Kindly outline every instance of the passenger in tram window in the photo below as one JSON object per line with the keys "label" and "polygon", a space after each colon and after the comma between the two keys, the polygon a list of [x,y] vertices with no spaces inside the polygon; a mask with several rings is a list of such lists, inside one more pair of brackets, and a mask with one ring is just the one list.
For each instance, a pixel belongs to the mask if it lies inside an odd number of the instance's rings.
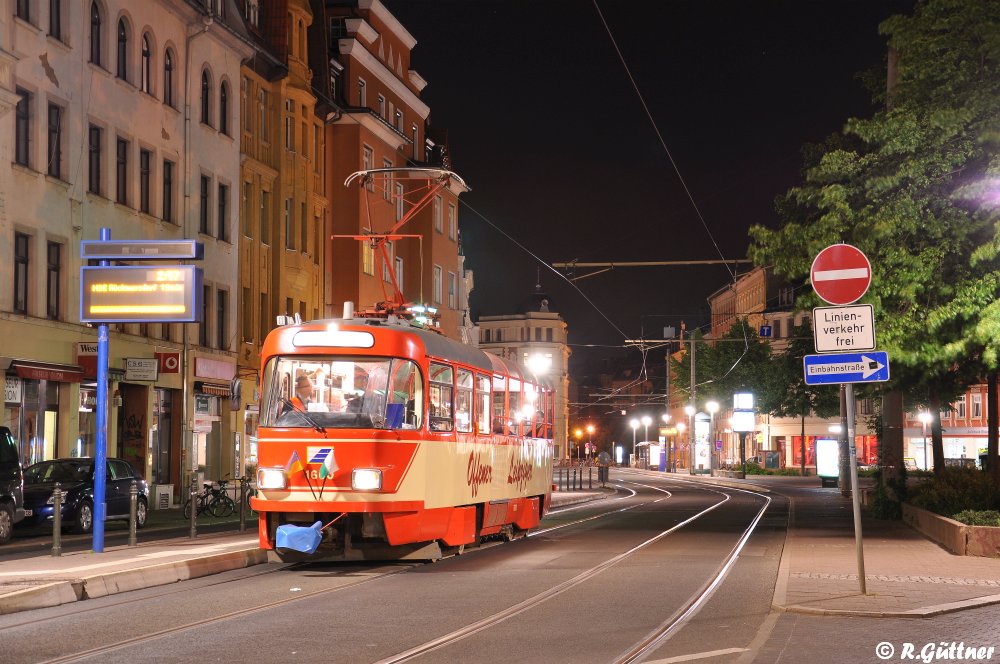
{"label": "passenger in tram window", "polygon": [[296,379],[295,384],[295,394],[291,399],[292,404],[296,407],[302,410],[308,410],[308,406],[313,400],[313,396],[314,392],[312,384],[308,376],[304,374],[300,374]]}

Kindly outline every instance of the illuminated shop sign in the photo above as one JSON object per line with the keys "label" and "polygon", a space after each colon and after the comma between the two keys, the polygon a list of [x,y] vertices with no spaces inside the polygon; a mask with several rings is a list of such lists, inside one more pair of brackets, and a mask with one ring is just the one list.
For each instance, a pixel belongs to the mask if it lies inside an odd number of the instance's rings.
{"label": "illuminated shop sign", "polygon": [[199,322],[201,313],[202,270],[193,266],[113,266],[107,267],[81,266],[81,321],[93,323],[132,322]]}

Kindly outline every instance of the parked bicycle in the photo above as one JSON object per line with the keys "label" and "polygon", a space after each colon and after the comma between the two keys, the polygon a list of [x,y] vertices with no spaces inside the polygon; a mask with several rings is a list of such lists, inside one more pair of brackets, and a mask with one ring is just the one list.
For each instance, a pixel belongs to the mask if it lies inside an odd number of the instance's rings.
{"label": "parked bicycle", "polygon": [[[242,476],[237,478],[241,486],[241,495],[245,495],[246,513],[252,516],[256,514],[256,512],[251,503],[251,498],[257,496],[257,490],[249,476]],[[246,494],[242,494],[244,490]]]}
{"label": "parked bicycle", "polygon": [[[207,482],[203,484],[203,491],[196,496],[197,515],[207,512],[217,518],[227,517],[233,514],[236,508],[236,502],[228,495],[228,480],[220,479],[217,483]],[[184,503],[183,512],[185,518],[191,518],[192,503],[190,498]]]}

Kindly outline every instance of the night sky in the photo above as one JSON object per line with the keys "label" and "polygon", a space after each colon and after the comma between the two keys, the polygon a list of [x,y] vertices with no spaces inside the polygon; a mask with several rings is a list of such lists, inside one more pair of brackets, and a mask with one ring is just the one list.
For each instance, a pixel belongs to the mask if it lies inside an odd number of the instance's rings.
{"label": "night sky", "polygon": [[[596,308],[545,265],[559,261],[664,261],[745,258],[750,224],[777,225],[773,199],[800,181],[801,148],[841,129],[848,117],[872,115],[871,97],[856,74],[885,62],[885,40],[877,25],[893,13],[911,13],[911,0],[810,0],[723,2],[697,0],[597,1],[661,133],[709,229],[699,219],[666,155],[591,0],[382,0],[417,40],[411,65],[429,82],[421,97],[430,105],[432,125],[447,129],[454,168],[473,188],[461,198],[460,221],[468,267],[474,270],[473,316],[511,313],[535,285],[538,267],[542,284],[569,325],[571,343],[620,345],[625,338],[659,338],[665,325],[708,323],[707,296],[730,281],[723,267],[624,268],[575,282]],[[573,349],[575,362],[622,351]],[[541,263],[480,218],[480,214],[540,258]]]}

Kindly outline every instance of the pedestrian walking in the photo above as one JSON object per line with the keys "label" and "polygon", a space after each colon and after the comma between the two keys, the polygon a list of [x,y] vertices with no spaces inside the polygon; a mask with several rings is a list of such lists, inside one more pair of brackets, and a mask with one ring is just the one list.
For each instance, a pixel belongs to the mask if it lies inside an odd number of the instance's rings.
{"label": "pedestrian walking", "polygon": [[601,482],[601,486],[604,487],[609,478],[609,468],[611,461],[611,455],[605,450],[600,452],[597,458],[599,469],[599,481]]}

